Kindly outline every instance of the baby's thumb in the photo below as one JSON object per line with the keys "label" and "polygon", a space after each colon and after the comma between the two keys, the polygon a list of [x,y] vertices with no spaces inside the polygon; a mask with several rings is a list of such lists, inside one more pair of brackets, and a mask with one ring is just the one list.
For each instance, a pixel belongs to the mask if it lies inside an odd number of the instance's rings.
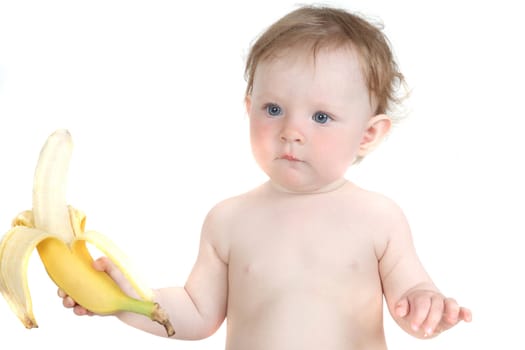
{"label": "baby's thumb", "polygon": [[119,287],[125,293],[130,296],[138,299],[140,298],[132,286],[123,274],[119,268],[112,260],[105,256],[101,256],[93,262],[93,267],[98,271],[105,272]]}
{"label": "baby's thumb", "polygon": [[95,270],[108,273],[109,274],[111,274],[112,266],[111,262],[107,257],[103,256],[97,259],[93,262],[93,266]]}
{"label": "baby's thumb", "polygon": [[408,299],[406,298],[404,298],[399,301],[398,302],[395,307],[395,312],[396,316],[401,317],[405,317],[409,312],[409,306]]}

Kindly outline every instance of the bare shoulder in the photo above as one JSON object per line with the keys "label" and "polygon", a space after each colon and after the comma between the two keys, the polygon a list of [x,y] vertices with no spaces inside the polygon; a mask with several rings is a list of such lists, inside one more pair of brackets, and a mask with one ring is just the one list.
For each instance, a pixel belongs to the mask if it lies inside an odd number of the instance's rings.
{"label": "bare shoulder", "polygon": [[202,227],[202,240],[206,241],[214,247],[224,262],[228,261],[232,231],[240,217],[243,217],[243,211],[245,211],[248,203],[253,196],[252,191],[225,199],[219,202],[212,207],[207,214]]}
{"label": "bare shoulder", "polygon": [[355,186],[353,199],[359,204],[363,211],[377,218],[391,222],[390,220],[394,220],[405,219],[404,213],[398,204],[391,198],[383,194],[365,189]]}
{"label": "bare shoulder", "polygon": [[359,188],[355,189],[355,200],[358,204],[359,216],[361,219],[366,221],[367,226],[371,228],[370,232],[374,238],[376,253],[378,257],[383,255],[383,253],[389,244],[393,241],[410,243],[411,239],[411,234],[408,221],[401,207],[392,198],[380,193]]}
{"label": "bare shoulder", "polygon": [[207,225],[209,230],[213,231],[226,229],[245,207],[248,200],[250,196],[250,192],[242,194],[236,196],[225,199],[219,202],[212,207],[206,216],[204,224]]}

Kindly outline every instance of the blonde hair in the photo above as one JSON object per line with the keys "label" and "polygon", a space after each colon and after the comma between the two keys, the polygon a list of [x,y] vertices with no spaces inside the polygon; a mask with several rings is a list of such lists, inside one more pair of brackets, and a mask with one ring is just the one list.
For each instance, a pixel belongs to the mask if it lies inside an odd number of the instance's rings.
{"label": "blonde hair", "polygon": [[397,90],[401,85],[405,86],[405,81],[394,58],[389,41],[382,31],[381,27],[374,25],[360,16],[341,9],[321,6],[303,6],[291,12],[280,19],[263,32],[252,45],[247,58],[245,70],[245,78],[247,82],[246,97],[252,93],[255,70],[260,62],[273,57],[286,50],[300,46],[311,50],[313,58],[320,49],[328,47],[340,47],[348,45],[357,50],[360,59],[370,96],[377,105],[375,113],[380,114],[392,112],[395,105],[400,104],[401,98],[397,96]]}

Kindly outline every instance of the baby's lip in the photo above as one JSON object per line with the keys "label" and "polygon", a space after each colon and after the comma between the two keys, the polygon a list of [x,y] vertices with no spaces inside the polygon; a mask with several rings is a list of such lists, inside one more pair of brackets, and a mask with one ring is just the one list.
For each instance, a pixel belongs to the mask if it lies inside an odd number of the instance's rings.
{"label": "baby's lip", "polygon": [[291,161],[301,161],[293,155],[289,154],[284,154],[279,157],[279,159],[281,159]]}

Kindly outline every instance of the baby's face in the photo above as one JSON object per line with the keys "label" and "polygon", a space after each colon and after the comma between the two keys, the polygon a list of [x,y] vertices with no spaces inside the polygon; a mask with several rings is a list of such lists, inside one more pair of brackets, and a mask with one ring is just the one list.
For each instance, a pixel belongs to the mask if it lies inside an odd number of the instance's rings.
{"label": "baby's face", "polygon": [[359,147],[367,127],[367,123],[373,113],[366,84],[357,55],[352,49],[321,49],[314,60],[310,53],[292,51],[286,55],[261,62],[255,71],[252,95],[247,98],[247,108],[250,119],[250,131],[253,154],[259,165],[276,185],[292,192],[311,192],[322,191],[343,180],[345,172],[359,154]]}

